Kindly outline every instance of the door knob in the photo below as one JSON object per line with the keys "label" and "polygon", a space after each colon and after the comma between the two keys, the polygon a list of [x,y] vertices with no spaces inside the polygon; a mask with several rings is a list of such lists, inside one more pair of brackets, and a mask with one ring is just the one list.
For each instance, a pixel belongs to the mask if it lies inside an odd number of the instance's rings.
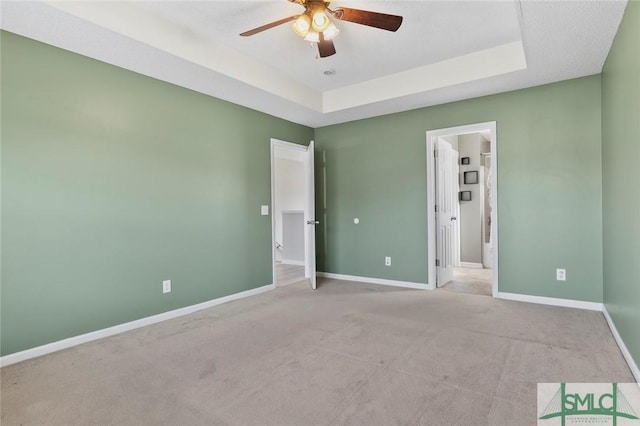
{"label": "door knob", "polygon": [[457,220],[457,217],[451,217],[451,221]]}
{"label": "door knob", "polygon": [[315,225],[320,223],[319,221],[313,220],[308,220],[307,223],[309,225]]}

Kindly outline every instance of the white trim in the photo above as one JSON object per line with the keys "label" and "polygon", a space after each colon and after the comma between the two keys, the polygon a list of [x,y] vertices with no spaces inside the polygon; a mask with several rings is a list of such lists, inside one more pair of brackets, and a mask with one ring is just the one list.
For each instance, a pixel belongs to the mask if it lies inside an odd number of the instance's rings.
{"label": "white trim", "polygon": [[492,157],[491,194],[493,205],[491,213],[493,251],[492,256],[492,268],[493,272],[492,293],[493,297],[498,297],[499,291],[498,260],[499,256],[498,219],[498,190],[497,185],[498,165],[497,132],[496,121],[480,123],[426,131],[427,185],[427,212],[428,274],[428,289],[436,289],[436,268],[435,264],[436,252],[436,224],[434,207],[435,203],[435,164],[434,151],[436,138],[444,136],[466,134],[490,130],[490,142]]}
{"label": "white trim", "polygon": [[304,243],[305,277],[309,278],[310,285],[313,290],[317,290],[316,261],[316,240],[315,236],[316,230],[316,224],[320,221],[316,221],[315,202],[315,141],[311,140],[306,150],[304,165],[305,169],[305,192],[304,233]]}
{"label": "white trim", "polygon": [[603,311],[603,303],[576,300],[547,297],[511,293],[499,292],[496,298],[507,300],[555,306],[573,308],[597,311]]}
{"label": "white trim", "polygon": [[275,288],[274,284],[267,285],[196,304],[125,323],[65,339],[22,351],[0,357],[0,368],[13,364],[68,348],[125,332],[189,314],[225,303],[255,295],[271,290]]}
{"label": "white trim", "polygon": [[459,266],[461,267],[479,269],[484,269],[484,267],[482,263],[468,262],[460,262]]}
{"label": "white trim", "polygon": [[416,289],[424,290],[428,290],[430,289],[428,285],[423,283],[419,283],[384,279],[339,274],[323,272],[317,272],[317,277],[322,277],[346,281],[360,282],[383,285]]}
{"label": "white trim", "polygon": [[625,344],[617,329],[613,320],[608,312],[604,304],[602,311],[604,316],[613,335],[615,340],[623,355],[632,373],[635,378],[636,382],[640,383],[640,368],[639,368]]}
{"label": "white trim", "polygon": [[436,247],[437,223],[435,215],[435,157],[434,153],[436,146],[435,141],[437,137],[431,137],[430,132],[427,132],[426,140],[427,146],[427,165],[426,169],[427,173],[427,238],[428,249],[427,258],[428,271],[427,284],[432,291],[436,288],[437,272],[435,262],[437,251]]}
{"label": "white trim", "polygon": [[305,261],[294,260],[282,259],[280,263],[283,264],[301,266],[305,266]]}

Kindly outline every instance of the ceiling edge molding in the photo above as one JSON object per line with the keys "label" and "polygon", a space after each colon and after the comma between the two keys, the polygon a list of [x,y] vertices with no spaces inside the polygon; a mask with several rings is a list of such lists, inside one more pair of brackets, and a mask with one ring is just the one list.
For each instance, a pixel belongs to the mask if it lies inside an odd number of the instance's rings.
{"label": "ceiling edge molding", "polygon": [[283,75],[275,69],[219,43],[204,39],[193,32],[178,26],[135,6],[135,3],[121,2],[88,2],[76,1],[64,2],[44,0],[43,3],[81,19],[148,45],[195,64],[232,78],[316,111],[322,112],[322,94]]}
{"label": "ceiling edge molding", "polygon": [[527,65],[523,45],[521,40],[495,47],[409,70],[345,87],[323,92],[323,113],[334,112],[342,110],[442,88],[526,69]]}

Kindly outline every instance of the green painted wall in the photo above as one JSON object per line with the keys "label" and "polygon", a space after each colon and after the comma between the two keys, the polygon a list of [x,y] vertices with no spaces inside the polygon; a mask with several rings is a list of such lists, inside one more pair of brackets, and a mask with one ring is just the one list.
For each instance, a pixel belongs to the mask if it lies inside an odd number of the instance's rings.
{"label": "green painted wall", "polygon": [[[598,75],[528,89],[316,129],[317,157],[317,213],[322,222],[318,229],[318,270],[334,273],[427,283],[426,166],[426,130],[497,120],[500,262],[499,273],[500,291],[506,292],[598,302],[602,302],[601,101],[601,81]],[[567,269],[567,282],[556,282],[554,272],[559,266]],[[385,255],[392,256],[392,267],[384,267]],[[354,216],[360,218],[360,225],[353,224]]]}
{"label": "green painted wall", "polygon": [[[602,166],[630,158],[613,149],[627,139],[617,137],[607,157],[601,158],[601,118],[610,113],[601,109],[601,78],[594,76],[533,88],[317,129],[311,129],[3,32],[2,37],[2,355],[53,341],[271,283],[270,218],[259,216],[259,205],[269,203],[269,141],[271,137],[303,143],[315,137],[317,144],[318,269],[329,272],[425,283],[427,279],[426,182],[426,130],[497,120],[499,165],[500,291],[599,302],[603,301]],[[636,317],[628,293],[634,289],[621,283],[607,288],[607,303],[624,333]],[[619,170],[610,168],[604,178],[606,195],[618,203],[631,203],[615,188],[607,195],[607,185],[618,186]],[[173,279],[174,291],[167,296],[160,293],[162,279]],[[555,268],[567,267],[568,281],[555,282]],[[613,237],[606,216],[623,213],[605,208],[605,238]],[[607,65],[614,74],[618,61],[614,52]],[[382,266],[385,255],[393,256],[393,267]],[[621,108],[614,96],[611,111]]]}
{"label": "green painted wall", "polygon": [[640,168],[640,46],[640,3],[631,1],[627,6],[624,18],[606,62],[602,76],[602,140],[603,162],[603,212],[604,234],[604,302],[618,330],[635,360],[636,364],[640,365]]}
{"label": "green painted wall", "polygon": [[[4,355],[83,333],[272,283],[269,217],[260,216],[260,204],[270,204],[270,137],[307,144],[314,130],[8,33],[2,31],[2,250],[1,351]],[[161,295],[162,279],[173,279],[173,293]]]}

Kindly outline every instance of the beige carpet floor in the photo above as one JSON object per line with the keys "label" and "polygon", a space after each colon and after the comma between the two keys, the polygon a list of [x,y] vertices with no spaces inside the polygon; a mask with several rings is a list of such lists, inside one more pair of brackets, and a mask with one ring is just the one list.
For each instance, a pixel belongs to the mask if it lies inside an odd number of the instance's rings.
{"label": "beige carpet floor", "polygon": [[1,425],[472,425],[536,425],[536,386],[537,382],[630,382],[634,380],[600,312],[521,303],[440,290],[430,292],[324,279],[315,292],[304,281],[266,293],[3,368],[1,372]]}
{"label": "beige carpet floor", "polygon": [[468,268],[458,267],[454,269],[453,276],[453,280],[443,286],[442,289],[460,292],[492,296],[492,270],[490,269]]}
{"label": "beige carpet floor", "polygon": [[277,286],[283,286],[292,284],[300,281],[305,279],[305,266],[276,263],[276,272]]}

